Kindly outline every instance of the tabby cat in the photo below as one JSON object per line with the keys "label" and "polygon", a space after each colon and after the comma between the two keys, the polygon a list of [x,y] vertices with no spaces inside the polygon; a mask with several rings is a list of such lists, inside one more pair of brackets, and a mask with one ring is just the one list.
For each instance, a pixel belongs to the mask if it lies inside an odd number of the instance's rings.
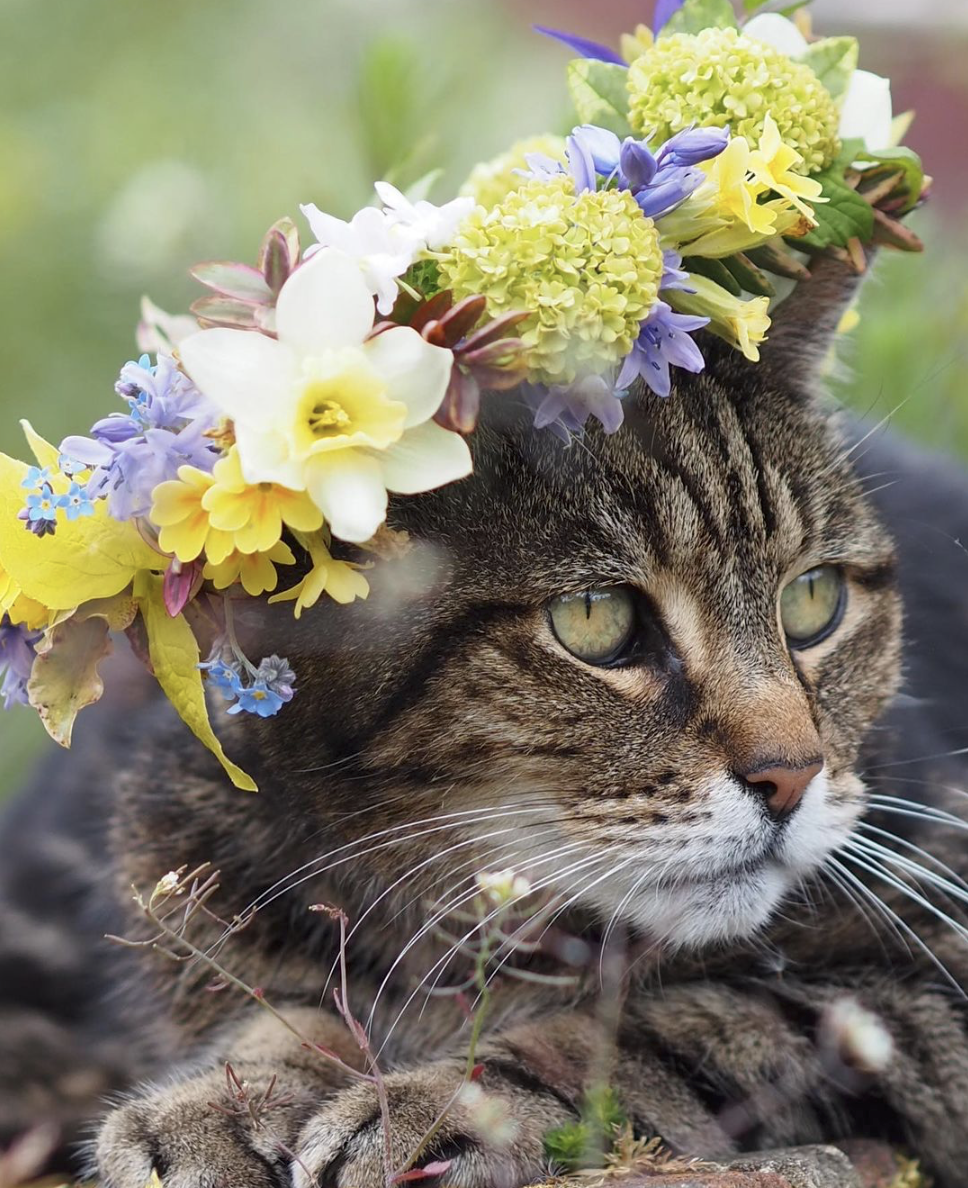
{"label": "tabby cat", "polygon": [[[493,397],[476,437],[474,478],[392,506],[391,526],[410,535],[410,552],[374,565],[368,602],[304,614],[257,604],[243,618],[253,654],[286,654],[299,677],[300,694],[276,719],[226,722],[226,744],[262,787],[258,796],[239,793],[134,677],[125,699],[90,712],[103,723],[66,765],[53,763],[6,816],[0,879],[0,1138],[47,1117],[60,1121],[66,1151],[85,1150],[102,1188],[143,1188],[155,1168],[166,1188],[382,1185],[383,1131],[373,1086],[350,1080],[205,966],[107,944],[103,933],[147,936],[129,887],[151,888],[169,869],[212,862],[221,886],[192,939],[279,1008],[297,1031],[358,1067],[361,1054],[330,998],[339,929],[315,904],[338,904],[352,921],[348,957],[352,1005],[382,1045],[397,1167],[454,1094],[464,1074],[468,1028],[459,997],[429,992],[461,982],[467,966],[426,924],[429,904],[467,900],[477,871],[515,868],[561,908],[538,952],[514,952],[512,964],[559,977],[498,977],[479,1052],[476,1085],[504,1111],[461,1097],[423,1157],[451,1161],[446,1184],[516,1188],[544,1174],[544,1135],[578,1115],[588,1088],[606,1076],[639,1134],[660,1137],[675,1151],[699,1155],[882,1135],[919,1156],[945,1188],[962,1188],[968,1163],[968,966],[962,834],[968,625],[966,606],[968,478],[943,462],[842,424],[816,389],[816,376],[853,285],[839,263],[827,260],[782,308],[756,368],[709,338],[704,375],[680,375],[669,400],[633,391],[622,431],[563,447],[509,397]],[[895,1047],[885,1070],[848,1069],[824,1047],[825,1012],[847,992],[880,1017]],[[258,1125],[226,1090],[226,1060],[254,1100],[276,1081]],[[227,939],[222,923],[255,904],[260,909]]]}

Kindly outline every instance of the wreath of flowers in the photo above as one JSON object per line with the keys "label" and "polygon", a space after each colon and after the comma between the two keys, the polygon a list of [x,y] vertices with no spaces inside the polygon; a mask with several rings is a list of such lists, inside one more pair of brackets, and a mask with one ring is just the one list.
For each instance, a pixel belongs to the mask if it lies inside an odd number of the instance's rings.
{"label": "wreath of flowers", "polygon": [[[23,422],[33,465],[0,454],[0,668],[4,703],[33,705],[54,739],[69,746],[75,715],[103,692],[98,670],[113,631],[125,631],[181,716],[239,787],[255,789],[252,779],[226,757],[209,721],[205,685],[228,701],[228,713],[276,714],[295,694],[296,674],[275,654],[254,663],[241,650],[233,627],[233,602],[244,595],[293,602],[297,618],[324,595],[345,604],[369,592],[363,566],[332,555],[333,539],[378,551],[390,493],[407,495],[463,479],[473,468],[466,438],[474,429],[482,393],[531,407],[535,426],[568,441],[595,418],[607,434],[620,429],[627,390],[638,379],[659,399],[670,395],[672,367],[698,373],[705,364],[693,332],[706,327],[756,362],[779,287],[808,278],[810,256],[832,251],[863,269],[865,244],[919,250],[919,241],[898,220],[924,198],[927,184],[917,155],[899,145],[910,117],[893,118],[888,81],[859,69],[854,37],[813,38],[801,7],[795,20],[762,11],[738,27],[729,0],[659,0],[656,25],[623,37],[620,52],[556,30],[538,29],[572,49],[567,81],[580,121],[568,137],[536,136],[473,170],[459,196],[439,207],[426,199],[427,181],[403,193],[385,181],[375,184],[379,202],[343,221],[309,204],[301,208],[316,241],[303,252],[294,222],[284,218],[268,230],[256,266],[210,261],[191,270],[208,292],[181,318],[143,301],[139,361],[126,363],[114,388],[124,407],[54,447]],[[286,579],[302,552],[304,577]]]}

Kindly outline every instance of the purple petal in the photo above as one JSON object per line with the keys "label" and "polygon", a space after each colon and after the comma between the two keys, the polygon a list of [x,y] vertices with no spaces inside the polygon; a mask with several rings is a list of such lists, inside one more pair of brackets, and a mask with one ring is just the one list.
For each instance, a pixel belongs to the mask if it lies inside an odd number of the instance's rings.
{"label": "purple petal", "polygon": [[534,416],[534,426],[538,429],[544,428],[558,420],[566,407],[562,388],[555,388],[550,390],[538,406]]}
{"label": "purple petal", "polygon": [[727,146],[730,134],[728,128],[698,128],[684,130],[669,139],[658,151],[657,158],[660,164],[684,167],[694,166],[718,156]]}
{"label": "purple petal", "polygon": [[636,201],[644,215],[657,220],[677,207],[701,185],[705,175],[698,170],[669,170],[664,180],[659,172],[653,184],[635,195]]}
{"label": "purple petal", "polygon": [[575,192],[580,194],[586,191],[596,191],[598,183],[598,175],[593,158],[584,143],[577,137],[573,135],[566,140],[566,154],[570,172],[574,180]]}
{"label": "purple petal", "polygon": [[684,0],[656,0],[653,21],[653,31],[657,34],[668,22],[675,13],[683,6]]}
{"label": "purple petal", "polygon": [[616,134],[606,129],[594,125],[586,124],[574,128],[570,139],[577,141],[593,162],[597,171],[606,176],[610,174],[618,167],[621,150],[621,142]]}
{"label": "purple petal", "polygon": [[648,186],[654,179],[657,169],[657,160],[644,144],[628,137],[621,145],[620,154],[620,165],[629,187],[634,193]]}
{"label": "purple petal", "polygon": [[605,45],[562,31],[539,25],[534,25],[533,30],[541,34],[557,40],[575,51],[579,56],[622,65],[627,65],[620,55]]}
{"label": "purple petal", "polygon": [[690,274],[682,268],[682,256],[673,249],[666,249],[663,253],[663,272],[660,284],[660,291],[667,289],[676,289],[688,292],[696,291],[690,287]]}
{"label": "purple petal", "polygon": [[114,456],[114,452],[104,443],[81,436],[69,436],[64,439],[60,446],[60,452],[68,456],[74,461],[84,463],[85,466],[99,466],[108,465]]}

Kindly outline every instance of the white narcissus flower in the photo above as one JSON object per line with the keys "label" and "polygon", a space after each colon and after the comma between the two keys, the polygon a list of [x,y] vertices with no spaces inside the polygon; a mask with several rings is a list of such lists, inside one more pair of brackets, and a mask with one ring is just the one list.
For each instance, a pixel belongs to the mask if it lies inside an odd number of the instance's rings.
{"label": "white narcissus flower", "polygon": [[[841,112],[839,135],[842,140],[863,139],[868,151],[874,153],[891,146],[892,103],[889,79],[860,69],[853,71],[846,93],[839,101]],[[744,24],[742,31],[745,36],[764,42],[793,59],[803,58],[810,46],[794,22],[776,13],[766,13],[754,17]]]}
{"label": "white narcissus flower", "polygon": [[862,139],[870,153],[875,153],[892,146],[893,109],[889,79],[860,69],[854,71],[842,102],[839,134],[843,140]]}
{"label": "white narcissus flower", "polygon": [[387,491],[409,494],[429,490],[470,474],[472,457],[461,435],[444,429],[431,420],[445,394],[453,363],[452,352],[430,344],[409,327],[395,327],[367,340],[373,324],[373,301],[355,260],[334,249],[322,249],[297,269],[280,290],[277,306],[277,340],[256,332],[217,328],[200,331],[182,342],[179,350],[185,368],[201,391],[233,422],[242,474],[249,484],[265,482],[307,491],[337,537],[354,543],[369,540],[386,517]]}

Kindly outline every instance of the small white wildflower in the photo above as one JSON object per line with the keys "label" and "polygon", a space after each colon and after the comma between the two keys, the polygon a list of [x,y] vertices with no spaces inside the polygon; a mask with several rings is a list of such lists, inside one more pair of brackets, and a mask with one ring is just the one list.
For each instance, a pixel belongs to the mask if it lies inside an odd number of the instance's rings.
{"label": "small white wildflower", "polygon": [[532,889],[530,882],[524,876],[516,874],[512,868],[495,872],[479,872],[476,877],[478,888],[495,906],[501,906],[528,895]]}
{"label": "small white wildflower", "polygon": [[477,1083],[468,1083],[461,1088],[458,1100],[462,1107],[470,1116],[475,1132],[494,1146],[509,1146],[519,1134],[519,1125],[510,1115],[508,1103],[502,1099],[485,1093]]}
{"label": "small white wildflower", "polygon": [[889,1067],[894,1055],[894,1042],[883,1021],[875,1014],[864,1007],[852,996],[844,996],[834,1001],[826,1010],[822,1023],[822,1030],[845,1063],[863,1072],[871,1074],[882,1073]]}
{"label": "small white wildflower", "polygon": [[386,181],[375,182],[375,188],[385,208],[385,214],[392,225],[403,225],[420,241],[421,245],[433,251],[439,250],[451,242],[459,225],[476,206],[472,197],[459,197],[439,207],[426,200],[410,201],[402,192]]}
{"label": "small white wildflower", "polygon": [[157,897],[169,895],[176,891],[180,882],[180,874],[176,871],[168,871],[158,882],[154,890],[153,897]]}

